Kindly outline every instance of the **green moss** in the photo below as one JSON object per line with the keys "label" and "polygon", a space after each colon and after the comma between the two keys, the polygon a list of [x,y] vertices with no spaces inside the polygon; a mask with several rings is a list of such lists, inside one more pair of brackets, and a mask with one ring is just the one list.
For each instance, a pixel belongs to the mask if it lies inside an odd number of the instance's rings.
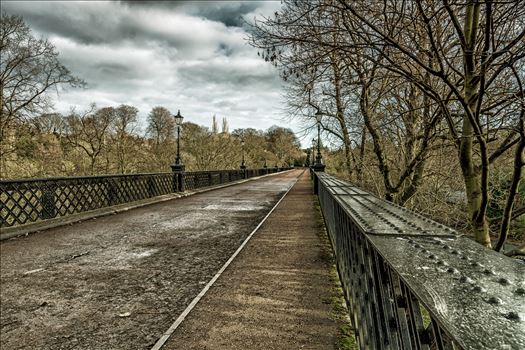
{"label": "green moss", "polygon": [[346,325],[341,325],[340,328],[341,335],[338,337],[336,345],[336,349],[341,350],[351,350],[358,349],[356,341],[355,336],[351,327]]}
{"label": "green moss", "polygon": [[329,240],[327,234],[317,198],[313,195],[313,199],[317,214],[318,235],[323,247],[321,259],[325,262],[329,272],[329,278],[331,286],[330,291],[330,297],[325,297],[322,299],[323,303],[331,304],[332,308],[332,317],[338,325],[339,331],[334,345],[336,350],[357,350],[358,348],[354,331],[349,318],[349,314],[347,309],[334,258]]}
{"label": "green moss", "polygon": [[429,313],[427,309],[421,305],[420,304],[420,309],[422,317],[423,325],[426,329],[430,324],[431,322],[431,318]]}

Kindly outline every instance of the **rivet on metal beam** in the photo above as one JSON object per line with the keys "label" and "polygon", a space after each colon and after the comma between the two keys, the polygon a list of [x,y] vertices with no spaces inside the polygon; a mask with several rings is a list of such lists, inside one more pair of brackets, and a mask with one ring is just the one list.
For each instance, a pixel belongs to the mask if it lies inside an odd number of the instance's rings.
{"label": "rivet on metal beam", "polygon": [[505,315],[505,316],[507,319],[515,321],[521,321],[521,318],[519,314],[512,311]]}
{"label": "rivet on metal beam", "polygon": [[505,278],[501,278],[498,280],[498,284],[499,283],[502,285],[509,285],[510,283],[511,282],[507,279]]}
{"label": "rivet on metal beam", "polygon": [[459,280],[460,282],[465,283],[471,283],[473,282],[472,279],[466,276],[461,276]]}
{"label": "rivet on metal beam", "polygon": [[500,298],[494,296],[490,297],[487,301],[489,303],[494,305],[498,305],[502,304],[502,300]]}
{"label": "rivet on metal beam", "polygon": [[471,289],[475,292],[486,292],[486,289],[480,286],[477,285],[475,286]]}

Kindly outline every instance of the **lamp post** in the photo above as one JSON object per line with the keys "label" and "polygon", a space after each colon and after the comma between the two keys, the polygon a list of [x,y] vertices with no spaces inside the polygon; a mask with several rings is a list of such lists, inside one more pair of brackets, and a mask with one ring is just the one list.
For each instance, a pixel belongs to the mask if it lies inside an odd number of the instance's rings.
{"label": "lamp post", "polygon": [[266,169],[267,169],[267,150],[264,150],[264,163],[263,168]]}
{"label": "lamp post", "polygon": [[177,128],[177,153],[176,158],[175,165],[182,165],[182,161],[180,155],[180,131],[183,119],[183,117],[180,113],[180,110],[178,110],[178,113],[174,117]]}
{"label": "lamp post", "polygon": [[320,128],[322,117],[322,113],[318,110],[315,115],[315,116],[317,123],[317,129],[318,133],[317,142],[317,153],[315,162],[314,167],[314,171],[324,171],[325,167],[325,166],[322,162],[322,156],[320,150]]}
{"label": "lamp post", "polygon": [[177,127],[177,152],[176,157],[175,164],[171,165],[172,170],[174,174],[174,192],[184,192],[184,173],[185,167],[180,156],[180,133],[182,122],[184,118],[180,113],[179,109],[176,115],[173,116]]}
{"label": "lamp post", "polygon": [[315,163],[315,147],[317,140],[316,142],[316,138],[314,138],[312,139],[312,143],[311,160],[311,164],[312,168]]}

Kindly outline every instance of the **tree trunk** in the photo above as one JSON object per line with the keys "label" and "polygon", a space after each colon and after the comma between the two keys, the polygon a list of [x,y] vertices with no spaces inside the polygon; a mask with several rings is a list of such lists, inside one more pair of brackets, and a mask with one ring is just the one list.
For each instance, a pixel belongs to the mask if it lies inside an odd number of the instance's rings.
{"label": "tree trunk", "polygon": [[465,75],[464,84],[465,100],[461,143],[460,141],[459,158],[464,179],[467,201],[467,209],[475,238],[480,243],[488,247],[491,247],[488,222],[484,213],[486,208],[486,203],[483,202],[481,173],[475,163],[473,156],[473,148],[475,136],[473,123],[468,114],[474,117],[478,100],[479,77],[477,77],[476,58],[474,54],[476,34],[478,27],[480,9],[479,4],[471,1],[467,6],[464,27],[464,31],[466,43],[466,48],[464,48],[464,67]]}
{"label": "tree trunk", "polygon": [[366,126],[362,126],[361,140],[359,156],[359,163],[357,167],[356,174],[357,172],[357,178],[358,184],[362,185],[363,175],[364,160],[366,147],[366,133],[367,129]]}
{"label": "tree trunk", "polygon": [[339,62],[335,54],[331,56],[331,61],[334,73],[335,100],[336,104],[336,117],[339,123],[342,133],[344,145],[345,159],[345,164],[349,178],[353,177],[352,176],[351,153],[351,147],[349,134],[348,129],[345,122],[344,115],[344,110],[342,101],[341,86],[342,80],[340,72]]}
{"label": "tree trunk", "polygon": [[519,186],[520,182],[522,179],[523,168],[525,163],[524,159],[525,143],[525,136],[522,131],[520,142],[516,147],[514,158],[514,172],[505,207],[500,230],[500,235],[497,243],[494,249],[500,251],[508,235],[511,221],[514,202]]}

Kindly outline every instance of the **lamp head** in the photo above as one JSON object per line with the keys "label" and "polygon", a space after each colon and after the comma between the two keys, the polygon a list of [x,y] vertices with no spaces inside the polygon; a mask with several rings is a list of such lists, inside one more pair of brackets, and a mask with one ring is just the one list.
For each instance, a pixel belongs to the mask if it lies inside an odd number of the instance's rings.
{"label": "lamp head", "polygon": [[178,110],[177,115],[174,116],[175,121],[177,125],[181,125],[183,120],[183,116],[180,114],[180,110]]}

